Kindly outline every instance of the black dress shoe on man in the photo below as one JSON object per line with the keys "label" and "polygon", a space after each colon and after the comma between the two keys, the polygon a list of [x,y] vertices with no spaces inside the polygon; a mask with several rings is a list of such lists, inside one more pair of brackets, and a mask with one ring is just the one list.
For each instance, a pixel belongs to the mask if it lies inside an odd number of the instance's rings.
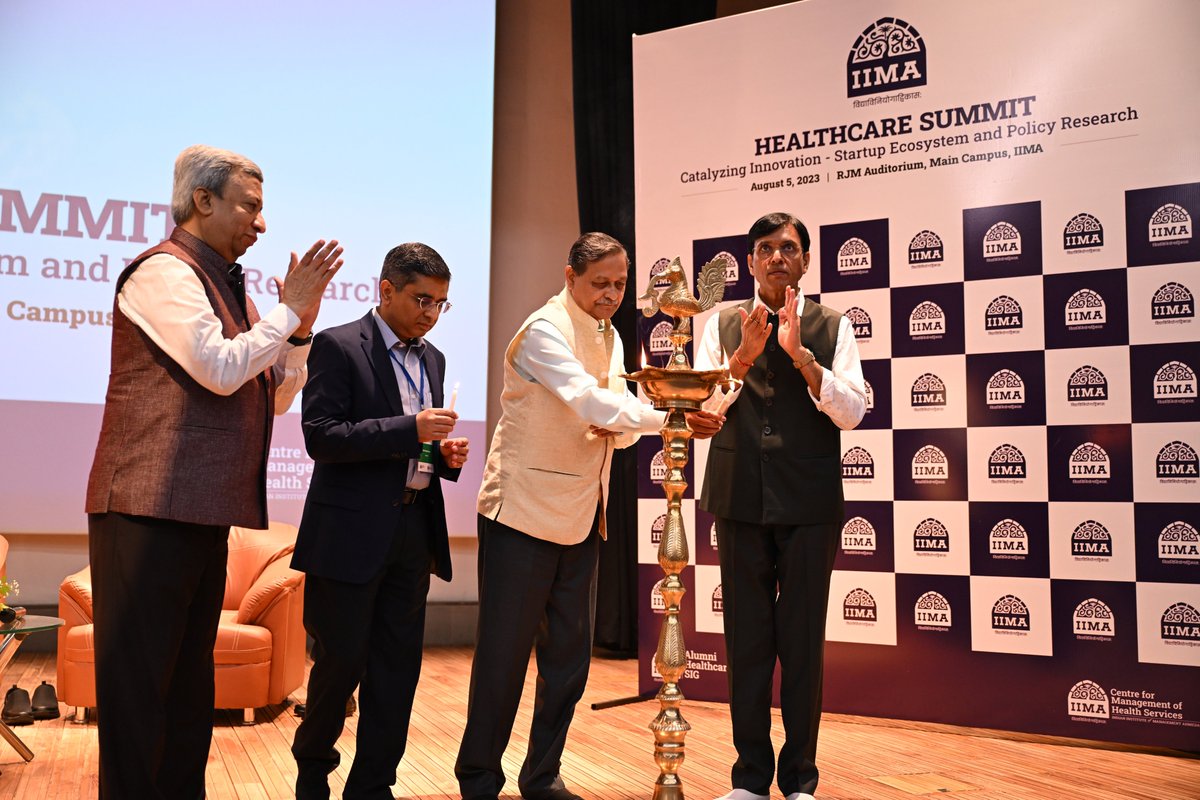
{"label": "black dress shoe on man", "polygon": [[59,705],[54,686],[43,680],[35,689],[32,696],[32,712],[34,720],[42,720],[55,719],[60,717]]}
{"label": "black dress shoe on man", "polygon": [[2,712],[0,712],[0,719],[6,724],[12,726],[30,725],[34,720],[29,694],[26,690],[19,688],[14,684],[6,693]]}

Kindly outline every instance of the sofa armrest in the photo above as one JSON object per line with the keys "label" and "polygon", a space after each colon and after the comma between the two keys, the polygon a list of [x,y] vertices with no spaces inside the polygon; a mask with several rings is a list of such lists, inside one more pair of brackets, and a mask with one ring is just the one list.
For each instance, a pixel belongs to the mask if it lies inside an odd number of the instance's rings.
{"label": "sofa armrest", "polygon": [[82,624],[88,624],[93,622],[93,607],[92,584],[89,566],[65,578],[60,585],[59,596],[59,615],[65,619],[67,628]]}
{"label": "sofa armrest", "polygon": [[303,583],[304,574],[288,567],[289,560],[286,556],[272,562],[263,571],[240,602],[237,612],[237,624],[263,624],[262,620],[266,618],[276,604],[290,597]]}

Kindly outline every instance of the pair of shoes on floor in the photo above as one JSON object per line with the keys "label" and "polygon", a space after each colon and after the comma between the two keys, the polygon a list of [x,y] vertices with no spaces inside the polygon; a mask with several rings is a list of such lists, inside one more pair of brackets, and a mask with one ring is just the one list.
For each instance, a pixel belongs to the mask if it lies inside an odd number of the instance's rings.
{"label": "pair of shoes on floor", "polygon": [[[756,794],[745,789],[735,788],[725,795],[715,800],[769,800],[769,796]],[[795,792],[786,796],[786,800],[815,800],[814,796],[810,794],[801,792]]]}
{"label": "pair of shoes on floor", "polygon": [[0,718],[4,723],[13,726],[31,725],[35,720],[43,720],[59,718],[60,712],[57,697],[53,686],[44,681],[34,691],[32,701],[27,691],[14,685],[7,691]]}

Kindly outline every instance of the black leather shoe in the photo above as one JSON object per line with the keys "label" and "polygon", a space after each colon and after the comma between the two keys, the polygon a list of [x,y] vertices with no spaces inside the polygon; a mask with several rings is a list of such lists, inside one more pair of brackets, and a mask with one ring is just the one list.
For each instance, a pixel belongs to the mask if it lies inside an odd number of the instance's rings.
{"label": "black leather shoe", "polygon": [[12,726],[31,725],[34,720],[29,694],[26,690],[18,688],[15,684],[6,693],[2,712],[0,712],[0,718],[6,724]]}
{"label": "black leather shoe", "polygon": [[32,712],[34,720],[42,720],[55,719],[60,717],[59,705],[54,686],[44,681],[35,689],[32,696]]}

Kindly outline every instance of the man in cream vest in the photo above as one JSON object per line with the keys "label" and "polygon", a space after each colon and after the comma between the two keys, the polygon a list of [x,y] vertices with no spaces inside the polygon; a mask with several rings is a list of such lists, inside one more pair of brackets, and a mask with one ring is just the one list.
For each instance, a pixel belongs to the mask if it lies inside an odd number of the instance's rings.
{"label": "man in cream vest", "polygon": [[501,416],[494,434],[478,500],[479,627],[471,678],[468,718],[455,770],[464,799],[496,798],[506,781],[500,764],[518,709],[531,647],[536,648],[539,677],[528,752],[517,781],[522,796],[528,800],[578,800],[559,777],[560,761],[572,715],[587,680],[591,653],[599,540],[605,537],[605,507],[613,449],[633,444],[641,433],[659,431],[666,417],[626,391],[621,341],[610,321],[624,295],[629,265],[623,245],[603,233],[587,233],[571,246],[563,290],[525,320],[505,352]]}

